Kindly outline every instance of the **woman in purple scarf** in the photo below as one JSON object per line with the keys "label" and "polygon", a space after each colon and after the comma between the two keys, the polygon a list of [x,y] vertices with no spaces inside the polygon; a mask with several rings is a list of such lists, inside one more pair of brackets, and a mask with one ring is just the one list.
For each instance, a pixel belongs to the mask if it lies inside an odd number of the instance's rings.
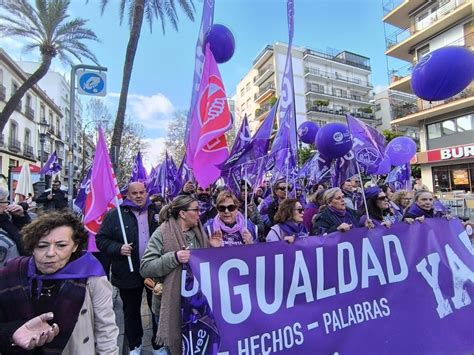
{"label": "woman in purple scarf", "polygon": [[117,340],[119,333],[115,320],[112,299],[112,288],[106,277],[101,264],[89,253],[83,251],[87,243],[88,234],[79,220],[69,212],[54,212],[41,216],[22,230],[25,251],[33,256],[13,259],[0,272],[0,353],[5,354],[15,353],[54,354],[118,354]]}
{"label": "woman in purple scarf", "polygon": [[344,199],[344,194],[341,189],[336,187],[326,190],[324,197],[325,208],[316,218],[311,231],[313,235],[321,235],[338,231],[344,232],[349,230],[354,226],[358,226],[359,220],[357,214],[354,210],[347,208]]}
{"label": "woman in purple scarf", "polygon": [[213,236],[222,240],[222,246],[234,246],[248,244],[252,244],[256,239],[254,224],[248,219],[246,227],[245,223],[245,219],[243,214],[238,209],[240,202],[232,192],[228,191],[223,191],[218,196],[216,200],[216,206],[218,213],[216,217],[208,221],[206,226],[209,236]]}
{"label": "woman in purple scarf", "polygon": [[275,215],[275,220],[276,224],[272,226],[266,238],[266,242],[271,242],[285,240],[289,242],[293,242],[295,238],[307,236],[308,232],[306,228],[303,224],[304,209],[298,199],[287,199],[280,203],[277,213]]}
{"label": "woman in purple scarf", "polygon": [[406,211],[403,217],[403,220],[411,224],[415,220],[422,222],[424,218],[443,217],[450,219],[452,216],[443,214],[443,212],[439,211],[435,211],[433,207],[434,198],[432,193],[428,191],[424,190],[417,190],[414,195],[414,201]]}
{"label": "woman in purple scarf", "polygon": [[[359,226],[367,226],[371,228],[375,226],[384,226],[390,228],[392,224],[396,222],[396,218],[390,208],[389,200],[387,194],[379,187],[375,186],[369,188],[365,190],[365,195],[367,203],[367,207],[370,219],[367,219],[367,215],[365,214],[360,218]],[[365,213],[365,209],[361,209],[359,213]]]}

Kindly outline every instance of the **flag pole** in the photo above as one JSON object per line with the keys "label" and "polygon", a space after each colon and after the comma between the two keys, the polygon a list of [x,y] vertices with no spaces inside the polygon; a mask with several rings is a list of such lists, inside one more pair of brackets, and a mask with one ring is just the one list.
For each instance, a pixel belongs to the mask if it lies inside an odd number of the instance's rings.
{"label": "flag pole", "polygon": [[248,198],[248,194],[247,179],[247,162],[245,165],[245,176],[244,180],[245,186],[245,196],[244,205],[245,203],[244,212],[245,224],[245,228],[247,231],[248,223],[248,201],[247,203]]}
{"label": "flag pole", "polygon": [[[128,242],[127,238],[123,221],[122,215],[118,198],[115,195],[115,203],[117,207],[117,209],[120,225],[124,244],[128,244]],[[134,272],[131,256],[127,256],[130,272]]]}
{"label": "flag pole", "polygon": [[[365,208],[366,216],[367,214],[367,219],[370,219],[368,209],[367,202],[366,200],[364,188],[361,186],[361,190],[363,199],[363,203]],[[357,168],[359,178],[361,182],[361,184],[362,186],[362,178],[359,165],[356,159],[354,158],[355,159],[355,163]]]}
{"label": "flag pole", "polygon": [[288,198],[289,182],[289,154],[291,154],[292,153],[288,153],[286,157],[286,189],[286,194],[285,198],[287,199]]}

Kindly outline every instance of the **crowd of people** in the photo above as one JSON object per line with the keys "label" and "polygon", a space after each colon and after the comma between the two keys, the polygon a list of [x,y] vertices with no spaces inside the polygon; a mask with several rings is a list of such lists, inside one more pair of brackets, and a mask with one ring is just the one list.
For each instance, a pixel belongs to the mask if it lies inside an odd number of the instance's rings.
{"label": "crowd of people", "polygon": [[196,248],[243,246],[259,243],[284,241],[291,244],[299,238],[327,236],[334,232],[346,232],[354,228],[389,228],[396,223],[417,223],[433,217],[453,218],[451,214],[421,182],[416,184],[413,190],[392,191],[389,186],[372,184],[364,189],[358,175],[336,188],[319,184],[309,187],[280,180],[254,188],[246,181],[241,181],[239,191],[233,192],[223,186],[199,187],[192,181],[186,182],[178,195],[169,201],[162,195],[149,196],[144,182],[129,183],[124,203],[106,213],[96,237],[97,253],[86,252],[88,234],[79,218],[66,208],[64,196],[59,193],[59,182],[54,182],[52,191],[35,201],[44,205],[44,212],[32,219],[25,206],[9,203],[9,189],[0,185],[0,237],[11,242],[0,254],[0,354],[18,353],[65,354],[118,354],[118,329],[113,308],[112,286],[116,287],[123,304],[125,334],[131,354],[141,354],[143,335],[141,305],[144,292],[152,315],[153,335],[152,344],[154,354],[181,354],[181,313],[180,304],[181,274]]}

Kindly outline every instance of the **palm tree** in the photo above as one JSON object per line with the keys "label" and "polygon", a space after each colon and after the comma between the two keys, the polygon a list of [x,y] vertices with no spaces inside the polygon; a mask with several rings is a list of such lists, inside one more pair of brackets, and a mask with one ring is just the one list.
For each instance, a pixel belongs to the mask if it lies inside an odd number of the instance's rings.
{"label": "palm tree", "polygon": [[[113,133],[110,150],[114,167],[117,170],[117,162],[120,152],[122,134],[124,123],[128,93],[131,76],[144,16],[149,24],[150,33],[152,32],[153,22],[154,19],[160,19],[163,34],[165,34],[165,24],[167,19],[176,31],[178,31],[178,15],[176,7],[176,0],[121,0],[120,5],[120,24],[122,24],[125,10],[128,7],[130,30],[130,34],[126,52],[125,61],[123,71],[123,77],[119,102]],[[195,6],[192,0],[178,0],[179,5],[189,19],[194,21]],[[109,0],[101,0],[101,7],[102,15]],[[119,171],[115,172],[119,175]]]}
{"label": "palm tree", "polygon": [[19,37],[30,42],[24,48],[28,51],[39,48],[42,57],[40,66],[17,90],[10,98],[0,114],[0,132],[3,130],[9,118],[26,92],[45,76],[49,69],[53,58],[57,56],[64,62],[72,63],[71,56],[79,60],[87,58],[97,63],[96,57],[81,41],[86,40],[98,41],[94,32],[84,27],[87,21],[80,18],[69,20],[68,9],[70,4],[70,0],[36,0],[36,8],[30,5],[28,0],[16,0],[12,1],[0,1],[0,10],[5,10],[0,13],[0,34]]}

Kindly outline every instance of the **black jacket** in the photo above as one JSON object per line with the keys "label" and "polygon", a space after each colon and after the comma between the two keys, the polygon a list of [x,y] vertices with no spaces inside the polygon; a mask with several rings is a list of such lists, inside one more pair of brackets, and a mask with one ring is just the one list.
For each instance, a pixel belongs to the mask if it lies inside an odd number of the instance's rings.
{"label": "black jacket", "polygon": [[[317,216],[312,226],[311,233],[313,235],[321,235],[325,233],[331,233],[337,231],[337,227],[342,224],[341,219],[332,212],[327,208]],[[349,217],[354,228],[359,226],[359,218],[356,211],[350,209],[346,209]]]}
{"label": "black jacket", "polygon": [[[57,210],[64,209],[68,207],[67,192],[60,190],[56,191],[47,191],[41,194],[36,200],[37,203],[40,203],[44,205],[45,210]],[[53,198],[50,200],[46,197],[51,193],[53,194]]]}
{"label": "black jacket", "polygon": [[25,210],[24,215],[21,217],[4,213],[0,214],[0,226],[8,235],[8,237],[14,241],[17,247],[18,251],[20,255],[25,255],[21,236],[20,231],[23,227],[31,222],[31,218]]}
{"label": "black jacket", "polygon": [[[120,250],[123,244],[123,239],[117,209],[115,208],[111,210],[106,214],[96,237],[96,242],[98,249],[111,259],[111,264],[112,274],[111,283],[118,288],[126,289],[137,288],[143,286],[143,279],[139,273],[140,262],[138,252],[139,247],[138,232],[138,224],[137,219],[129,207],[121,207],[122,215],[128,243],[133,243],[133,250],[131,255],[134,272],[130,272],[127,257],[120,254]],[[157,218],[155,219],[156,212],[153,203],[148,209],[148,220],[150,236],[158,226]]]}

